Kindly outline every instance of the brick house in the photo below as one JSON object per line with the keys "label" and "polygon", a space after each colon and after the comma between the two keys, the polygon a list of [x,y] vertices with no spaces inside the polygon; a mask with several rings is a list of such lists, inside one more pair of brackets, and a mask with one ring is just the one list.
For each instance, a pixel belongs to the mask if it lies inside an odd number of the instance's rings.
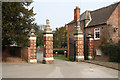
{"label": "brick house", "polygon": [[87,40],[88,34],[90,34],[94,37],[93,38],[94,51],[96,55],[95,59],[98,60],[109,60],[109,57],[107,56],[103,53],[101,51],[99,47],[104,37],[107,41],[107,42],[111,41],[117,43],[120,38],[120,2],[116,2],[118,3],[115,3],[105,7],[92,11],[87,10],[80,15],[80,8],[78,7],[77,6],[74,10],[74,20],[73,20],[67,24],[67,42],[68,56],[71,58],[73,58],[74,54],[74,39],[75,25],[76,27],[75,21],[78,20],[76,21],[80,22],[80,26],[82,31],[83,31],[84,39],[84,54],[86,60],[87,58],[86,59],[88,51],[87,45],[88,47],[88,41],[87,43],[88,39]]}

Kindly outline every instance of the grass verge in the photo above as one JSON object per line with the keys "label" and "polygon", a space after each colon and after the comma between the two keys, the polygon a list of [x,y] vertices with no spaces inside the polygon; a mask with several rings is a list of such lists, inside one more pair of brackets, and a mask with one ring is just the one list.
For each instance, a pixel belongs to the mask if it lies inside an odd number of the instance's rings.
{"label": "grass verge", "polygon": [[119,68],[120,63],[112,62],[99,61],[91,60],[87,60],[83,62],[90,63],[102,66],[110,68],[115,69],[120,71],[120,66]]}

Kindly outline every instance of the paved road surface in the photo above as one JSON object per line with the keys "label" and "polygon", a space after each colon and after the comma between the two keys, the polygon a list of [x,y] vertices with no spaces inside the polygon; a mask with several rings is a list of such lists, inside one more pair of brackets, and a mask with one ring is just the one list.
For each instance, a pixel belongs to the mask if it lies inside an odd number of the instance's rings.
{"label": "paved road surface", "polygon": [[108,68],[92,64],[81,62],[72,62],[61,60],[55,59],[55,63],[53,64],[44,64],[40,63],[36,64],[20,63],[3,63],[3,78],[118,78],[118,72],[119,71]]}

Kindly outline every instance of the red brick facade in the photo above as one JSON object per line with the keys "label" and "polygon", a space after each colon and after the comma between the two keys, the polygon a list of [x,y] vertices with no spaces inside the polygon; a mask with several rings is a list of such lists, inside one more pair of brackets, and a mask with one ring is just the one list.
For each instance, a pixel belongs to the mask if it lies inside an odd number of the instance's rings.
{"label": "red brick facade", "polygon": [[68,55],[70,58],[74,58],[74,34],[75,28],[71,26],[75,26],[75,24],[70,24],[72,25],[68,25],[68,29],[67,33],[68,37],[67,35],[67,40],[68,44],[67,42],[68,51]]}
{"label": "red brick facade", "polygon": [[[111,26],[107,26],[108,28],[108,32],[109,30],[110,36],[108,37],[110,37],[112,41],[117,43],[119,39],[117,38],[119,38],[118,35],[118,26],[119,28],[118,21],[118,8],[120,7],[116,7],[116,8],[111,15],[107,21],[107,25],[111,24],[109,25]],[[119,5],[120,5],[120,4],[119,3]],[[119,16],[120,16],[120,15],[119,14]]]}
{"label": "red brick facade", "polygon": [[[94,46],[94,51],[96,55],[95,59],[98,60],[109,60],[109,57],[105,55],[105,54],[101,52],[101,55],[97,55],[98,52],[100,52],[100,48],[101,42],[103,39],[104,37],[108,42],[111,41],[117,43],[118,41],[119,39],[120,41],[120,2],[119,4],[117,3],[118,5],[112,12],[108,19],[107,19],[106,23],[102,24],[94,25],[89,27],[85,27],[85,25],[91,20],[89,19],[81,20],[80,23],[80,25],[84,35],[85,35],[84,38],[85,38],[84,41],[84,45],[82,46],[86,47],[84,49],[85,54],[84,52],[84,56],[93,56],[93,47],[90,46]],[[72,22],[67,24],[68,28],[67,31],[68,29],[67,33],[67,37],[68,45],[67,43],[68,49],[68,56],[71,58],[73,58],[74,54],[74,38],[75,26],[76,26],[74,21]],[[94,32],[95,28],[99,28],[100,30],[100,39],[95,40],[95,30]],[[87,38],[89,33],[90,32],[93,37],[93,40],[89,40],[89,38]],[[86,54],[91,53],[88,55]],[[98,17],[100,16],[95,16]],[[104,14],[103,12],[102,14]],[[99,19],[101,19],[100,17]],[[90,49],[91,47],[91,51]]]}

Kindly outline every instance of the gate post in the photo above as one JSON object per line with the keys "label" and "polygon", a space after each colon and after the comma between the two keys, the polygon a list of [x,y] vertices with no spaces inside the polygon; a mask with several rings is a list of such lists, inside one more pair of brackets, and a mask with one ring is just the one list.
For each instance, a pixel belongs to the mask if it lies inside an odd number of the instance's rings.
{"label": "gate post", "polygon": [[49,20],[47,18],[46,22],[46,26],[44,30],[43,37],[44,35],[44,53],[43,51],[44,55],[43,58],[44,56],[43,60],[43,63],[47,64],[48,63],[53,63],[54,62],[53,53],[53,36],[52,29],[51,29],[49,24]]}
{"label": "gate post", "polygon": [[76,61],[84,60],[84,38],[83,33],[80,26],[80,22],[78,20],[76,23],[77,26],[75,27],[74,40],[75,44],[74,42],[75,46],[75,54],[76,56],[75,57]]}
{"label": "gate post", "polygon": [[91,33],[89,31],[88,35],[87,39],[88,37],[88,58],[89,60],[93,59],[93,46],[94,48],[93,43],[93,37]]}
{"label": "gate post", "polygon": [[37,63],[36,54],[36,37],[35,33],[34,35],[35,31],[34,29],[31,29],[30,37],[29,38],[29,42],[28,55],[28,62],[31,63]]}

